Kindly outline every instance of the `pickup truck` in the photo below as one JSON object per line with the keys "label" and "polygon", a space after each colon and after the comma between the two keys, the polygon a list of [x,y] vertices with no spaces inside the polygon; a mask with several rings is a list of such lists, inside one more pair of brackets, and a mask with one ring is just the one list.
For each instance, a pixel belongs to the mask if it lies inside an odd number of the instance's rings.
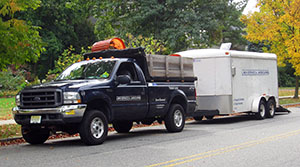
{"label": "pickup truck", "polygon": [[[54,81],[24,88],[16,96],[16,102],[17,106],[13,108],[13,112],[15,121],[22,126],[22,134],[24,139],[31,144],[41,144],[45,142],[51,134],[58,132],[66,132],[70,134],[79,133],[82,142],[88,145],[102,144],[107,137],[109,123],[119,133],[125,133],[129,132],[135,122],[149,125],[156,121],[160,123],[164,122],[168,132],[178,132],[182,131],[185,125],[185,118],[192,115],[195,109],[196,103],[194,82],[196,78],[187,76],[185,74],[183,60],[188,58],[180,58],[179,65],[181,72],[172,72],[173,65],[165,61],[165,70],[153,70],[156,63],[148,60],[156,59],[156,55],[146,55],[143,48],[131,48],[127,49],[119,50],[114,49],[84,54],[85,60],[73,64],[60,74]],[[176,56],[168,56],[158,55],[165,60],[177,58]],[[161,72],[167,75],[160,76]]]}

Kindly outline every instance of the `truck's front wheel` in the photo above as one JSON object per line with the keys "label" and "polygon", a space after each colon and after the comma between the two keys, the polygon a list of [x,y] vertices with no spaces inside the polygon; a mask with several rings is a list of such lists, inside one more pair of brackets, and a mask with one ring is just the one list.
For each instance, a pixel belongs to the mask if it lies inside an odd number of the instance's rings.
{"label": "truck's front wheel", "polygon": [[132,127],[133,123],[132,121],[117,121],[113,122],[113,128],[119,133],[128,133]]}
{"label": "truck's front wheel", "polygon": [[34,145],[37,144],[42,144],[49,138],[50,132],[48,129],[35,128],[25,127],[27,126],[22,126],[21,133],[22,131],[22,135],[25,141],[29,143]]}
{"label": "truck's front wheel", "polygon": [[178,132],[182,131],[185,125],[185,119],[184,110],[182,106],[178,104],[172,104],[169,110],[169,111],[166,116],[164,122],[165,120],[165,125],[167,130],[170,132]]}
{"label": "truck's front wheel", "polygon": [[79,128],[79,131],[81,139],[85,144],[90,145],[102,144],[106,138],[107,137],[108,129],[108,122],[106,117],[101,111],[95,110],[90,110],[92,111],[87,111],[87,112],[82,121]]}

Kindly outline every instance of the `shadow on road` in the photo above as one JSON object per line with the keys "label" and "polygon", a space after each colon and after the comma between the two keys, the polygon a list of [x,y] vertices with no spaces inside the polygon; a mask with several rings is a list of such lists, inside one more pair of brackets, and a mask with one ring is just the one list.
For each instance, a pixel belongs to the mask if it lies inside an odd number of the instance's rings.
{"label": "shadow on road", "polygon": [[[189,123],[189,124],[193,125],[194,124],[230,124],[243,122],[248,121],[262,121],[255,118],[255,115],[251,115],[243,114],[244,115],[231,116],[217,117],[211,120],[207,120],[197,121]],[[275,117],[286,115],[290,114],[286,112],[275,113]]]}
{"label": "shadow on road", "polygon": [[[108,135],[104,143],[107,143],[115,141],[121,141],[125,139],[132,138],[136,138],[145,136],[150,135],[160,134],[164,134],[169,133],[164,129],[144,129],[140,130],[137,127],[135,131],[131,131],[128,133],[119,133],[113,132],[109,134]],[[34,148],[42,147],[40,148],[49,147],[70,147],[77,146],[75,147],[82,146],[86,146],[80,139],[80,137],[74,137],[70,138],[64,138],[60,139],[48,140],[46,143],[38,145],[32,145],[28,144],[23,146],[30,147],[36,147]]]}
{"label": "shadow on road", "polygon": [[[153,126],[152,128],[150,127],[140,128],[136,128],[128,133],[119,133],[113,132],[108,135],[106,140],[105,143],[106,144],[116,141],[121,141],[126,139],[135,138],[139,138],[138,141],[139,140],[151,140],[151,138],[140,138],[139,137],[154,135],[160,135],[171,134],[173,133],[168,133],[166,129],[158,126]],[[195,126],[200,125],[216,125],[229,124],[233,124],[250,121],[262,121],[260,120],[256,120],[255,116],[253,115],[249,115],[245,114],[243,115],[233,116],[217,117],[211,120],[193,121],[185,123],[190,126],[195,125]],[[69,138],[50,140],[46,143],[41,145],[24,145],[27,147],[36,147],[34,148],[43,147],[71,147],[75,146],[77,147],[82,146],[86,147],[86,145],[85,144],[81,142],[80,137],[71,137],[73,138]],[[285,113],[279,112],[281,113],[276,113],[275,118],[282,116],[287,115],[290,113]],[[185,132],[190,131],[194,130],[193,129],[185,128],[184,130]],[[270,119],[265,119],[268,120],[272,120]]]}

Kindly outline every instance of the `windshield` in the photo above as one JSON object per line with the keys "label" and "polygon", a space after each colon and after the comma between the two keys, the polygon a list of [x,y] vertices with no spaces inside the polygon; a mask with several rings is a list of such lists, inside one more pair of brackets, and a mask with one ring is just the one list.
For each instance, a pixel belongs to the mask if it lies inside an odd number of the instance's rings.
{"label": "windshield", "polygon": [[67,80],[86,79],[107,79],[109,78],[112,71],[116,62],[117,61],[107,60],[94,60],[92,61],[85,61],[77,63],[74,64],[69,67],[58,76],[57,80]]}

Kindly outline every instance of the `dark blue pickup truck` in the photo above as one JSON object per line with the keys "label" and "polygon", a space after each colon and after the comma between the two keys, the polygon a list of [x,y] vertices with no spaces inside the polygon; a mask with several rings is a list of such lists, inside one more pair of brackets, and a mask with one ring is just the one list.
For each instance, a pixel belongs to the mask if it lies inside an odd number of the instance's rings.
{"label": "dark blue pickup truck", "polygon": [[112,124],[114,129],[120,133],[124,133],[129,132],[135,122],[149,125],[156,121],[160,122],[164,121],[166,128],[169,132],[179,132],[183,130],[186,116],[190,116],[194,111],[196,103],[195,96],[194,77],[154,77],[150,75],[147,60],[143,48],[131,48],[122,50],[109,50],[89,53],[84,55],[86,60],[73,64],[60,74],[56,80],[48,83],[28,87],[19,92],[16,98],[16,102],[17,106],[13,108],[13,112],[15,121],[22,126],[22,135],[27,142],[33,144],[40,144],[45,142],[48,138],[50,134],[59,131],[66,132],[72,134],[79,133],[82,141],[88,145],[100,144],[104,142],[108,132],[108,125]]}

